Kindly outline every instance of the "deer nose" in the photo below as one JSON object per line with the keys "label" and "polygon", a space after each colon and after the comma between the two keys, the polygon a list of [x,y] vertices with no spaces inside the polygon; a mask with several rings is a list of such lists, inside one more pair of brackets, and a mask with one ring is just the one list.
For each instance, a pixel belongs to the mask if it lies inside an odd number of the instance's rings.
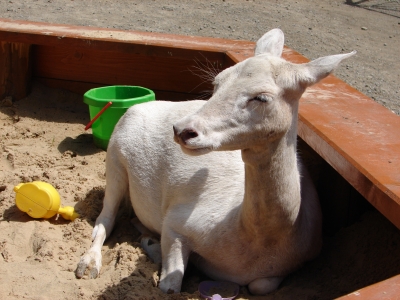
{"label": "deer nose", "polygon": [[179,136],[184,143],[186,143],[186,141],[190,139],[195,138],[199,135],[198,134],[195,130],[191,129],[184,129],[180,134]]}
{"label": "deer nose", "polygon": [[194,138],[198,136],[198,134],[195,130],[191,129],[185,129],[180,132],[178,130],[174,125],[173,127],[175,139],[178,139],[183,142],[182,143],[186,144],[186,142],[190,139]]}

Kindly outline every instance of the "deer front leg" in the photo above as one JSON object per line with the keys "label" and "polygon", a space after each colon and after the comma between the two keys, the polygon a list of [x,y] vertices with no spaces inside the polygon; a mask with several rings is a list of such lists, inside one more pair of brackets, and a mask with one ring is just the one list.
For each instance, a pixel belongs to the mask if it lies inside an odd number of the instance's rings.
{"label": "deer front leg", "polygon": [[78,264],[77,268],[75,272],[77,278],[82,278],[85,273],[88,268],[89,270],[89,278],[97,278],[99,274],[100,270],[102,266],[102,261],[101,248],[107,236],[106,232],[112,230],[113,220],[109,218],[104,218],[100,215],[96,221],[96,224],[93,230],[92,235],[93,242],[90,248],[81,258]]}
{"label": "deer front leg", "polygon": [[89,276],[91,278],[97,278],[100,272],[102,261],[101,249],[105,240],[110,234],[113,228],[120,204],[120,203],[124,196],[128,186],[127,176],[123,168],[116,163],[112,163],[114,157],[107,157],[106,190],[102,210],[96,221],[96,223],[92,233],[92,244],[90,248],[81,258],[75,272],[77,278],[82,278],[87,269],[90,271]]}
{"label": "deer front leg", "polygon": [[100,272],[102,265],[102,260],[101,249],[103,245],[105,240],[110,234],[113,228],[118,209],[120,203],[120,199],[113,199],[107,198],[107,190],[102,211],[98,217],[94,228],[92,233],[92,237],[93,241],[91,246],[89,250],[82,256],[78,264],[77,268],[75,272],[77,278],[82,278],[88,268],[90,272],[88,278],[97,278]]}
{"label": "deer front leg", "polygon": [[181,289],[182,281],[185,270],[186,269],[190,252],[190,249],[186,242],[186,239],[182,236],[171,230],[163,230],[161,237],[162,259],[162,266],[159,287],[164,293],[179,293]]}

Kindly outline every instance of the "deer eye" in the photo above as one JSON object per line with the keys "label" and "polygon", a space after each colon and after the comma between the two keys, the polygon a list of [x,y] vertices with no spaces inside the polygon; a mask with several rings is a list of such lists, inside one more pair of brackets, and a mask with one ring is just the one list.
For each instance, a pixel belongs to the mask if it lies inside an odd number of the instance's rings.
{"label": "deer eye", "polygon": [[270,102],[272,101],[272,97],[269,96],[265,94],[260,94],[255,97],[249,100],[253,100],[265,103]]}

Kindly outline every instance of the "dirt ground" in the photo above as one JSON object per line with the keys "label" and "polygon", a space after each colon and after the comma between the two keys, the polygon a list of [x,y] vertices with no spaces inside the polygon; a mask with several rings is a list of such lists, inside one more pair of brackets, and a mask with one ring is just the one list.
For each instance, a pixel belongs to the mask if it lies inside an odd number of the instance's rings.
{"label": "dirt ground", "polygon": [[[88,108],[82,101],[82,95],[49,88],[36,83],[30,96],[17,102],[1,101],[0,114],[0,299],[200,299],[197,290],[198,283],[206,278],[191,268],[184,279],[183,293],[175,295],[163,295],[156,286],[159,267],[149,260],[139,245],[139,234],[130,223],[131,214],[126,210],[122,211],[114,232],[103,248],[103,267],[100,279],[76,279],[73,272],[80,257],[89,246],[94,221],[101,209],[105,183],[105,152],[94,146],[90,132],[84,132],[84,125],[89,121]],[[0,17],[5,18],[123,29],[251,40],[255,41],[270,28],[279,27],[286,33],[286,45],[311,59],[326,55],[357,50],[357,56],[350,59],[336,71],[336,75],[400,116],[400,6],[399,1],[344,1],[332,0],[308,1],[241,1],[237,0],[215,1],[186,0],[170,1],[41,0],[29,1],[11,0],[0,2]],[[264,297],[250,296],[244,287],[238,299],[331,299],[398,274],[400,267],[400,232],[376,211],[369,211],[355,223],[324,239],[324,247],[320,256],[286,279],[274,294]],[[60,193],[63,205],[74,205],[82,217],[72,222],[55,217],[48,220],[34,220],[15,207],[13,187],[19,183],[40,180],[51,183]]]}

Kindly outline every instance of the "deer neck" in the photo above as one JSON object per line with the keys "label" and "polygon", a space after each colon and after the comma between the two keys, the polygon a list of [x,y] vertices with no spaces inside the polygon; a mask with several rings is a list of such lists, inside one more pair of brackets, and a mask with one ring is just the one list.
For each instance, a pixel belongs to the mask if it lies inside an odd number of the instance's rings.
{"label": "deer neck", "polygon": [[251,233],[250,237],[259,234],[263,236],[268,232],[281,236],[282,233],[292,230],[298,216],[300,208],[300,180],[296,154],[297,122],[295,122],[284,137],[269,144],[267,147],[246,149],[242,150],[242,158],[245,164],[245,188],[244,199],[241,212],[240,222],[246,234]]}

